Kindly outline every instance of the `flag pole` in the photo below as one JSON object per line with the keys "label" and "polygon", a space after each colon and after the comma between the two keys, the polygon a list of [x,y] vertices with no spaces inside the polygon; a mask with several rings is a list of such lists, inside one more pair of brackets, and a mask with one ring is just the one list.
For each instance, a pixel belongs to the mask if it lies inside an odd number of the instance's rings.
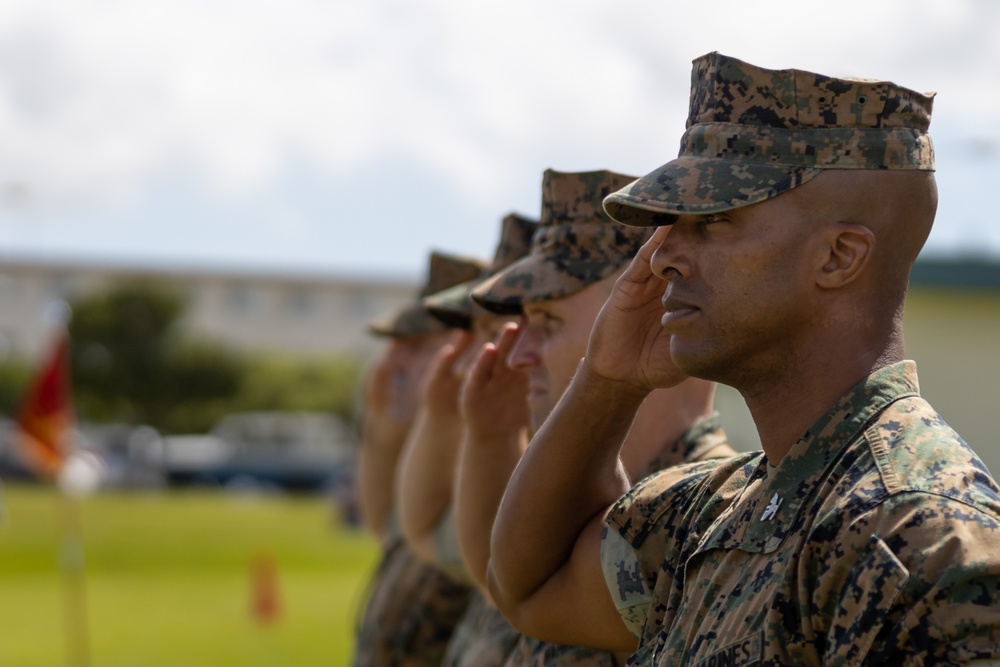
{"label": "flag pole", "polygon": [[63,604],[67,663],[71,667],[90,667],[90,653],[85,584],[85,566],[81,511],[81,499],[99,485],[99,464],[94,457],[76,447],[75,415],[69,365],[68,305],[61,303],[52,304],[49,315],[56,327],[55,339],[48,355],[43,358],[35,375],[30,383],[17,416],[17,421],[22,454],[40,479],[57,482],[61,517],[58,556]]}
{"label": "flag pole", "polygon": [[59,554],[65,628],[66,653],[69,667],[90,667],[89,629],[85,569],[85,547],[82,510],[84,498],[97,489],[100,482],[101,465],[96,456],[77,447],[72,446],[58,473],[57,482],[61,498],[62,527]]}
{"label": "flag pole", "polygon": [[85,570],[85,555],[81,516],[81,502],[80,497],[62,490],[59,492],[62,518],[62,526],[59,553],[59,562],[63,604],[65,647],[68,667],[90,667],[89,626],[88,621]]}

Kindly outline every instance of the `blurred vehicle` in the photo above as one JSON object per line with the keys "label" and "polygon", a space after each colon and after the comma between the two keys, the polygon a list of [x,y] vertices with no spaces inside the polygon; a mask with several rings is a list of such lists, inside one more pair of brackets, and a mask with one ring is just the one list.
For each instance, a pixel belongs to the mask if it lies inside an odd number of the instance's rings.
{"label": "blurred vehicle", "polygon": [[222,485],[243,489],[279,489],[299,491],[313,491],[331,489],[352,473],[354,457],[354,436],[352,430],[336,416],[324,413],[284,412],[248,412],[231,414],[223,418],[208,434],[198,435],[164,436],[160,442],[160,467],[168,483]]}
{"label": "blurred vehicle", "polygon": [[16,450],[17,444],[15,440],[15,423],[10,419],[0,416],[0,479],[13,480],[34,479],[34,475],[27,467],[18,455]]}
{"label": "blurred vehicle", "polygon": [[[101,486],[146,488],[162,486],[163,481],[159,463],[159,434],[149,426],[134,426],[123,424],[98,424],[83,422],[74,427],[69,435],[75,449],[88,453],[101,463]],[[0,417],[0,479],[36,481],[36,475],[23,458],[16,436],[17,427],[14,421]]]}
{"label": "blurred vehicle", "polygon": [[156,488],[162,486],[164,482],[159,462],[161,457],[161,437],[155,429],[147,425],[135,426],[121,423],[99,424],[84,422],[79,425],[79,446],[100,456],[102,463],[102,486],[125,488]]}

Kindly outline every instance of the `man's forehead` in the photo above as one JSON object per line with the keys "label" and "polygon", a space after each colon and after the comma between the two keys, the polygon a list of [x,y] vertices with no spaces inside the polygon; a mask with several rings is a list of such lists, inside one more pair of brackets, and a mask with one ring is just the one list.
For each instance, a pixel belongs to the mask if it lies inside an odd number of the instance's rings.
{"label": "man's forehead", "polygon": [[521,316],[513,314],[500,314],[491,312],[481,308],[477,308],[472,317],[473,328],[479,330],[487,330],[499,327],[508,322],[516,322]]}

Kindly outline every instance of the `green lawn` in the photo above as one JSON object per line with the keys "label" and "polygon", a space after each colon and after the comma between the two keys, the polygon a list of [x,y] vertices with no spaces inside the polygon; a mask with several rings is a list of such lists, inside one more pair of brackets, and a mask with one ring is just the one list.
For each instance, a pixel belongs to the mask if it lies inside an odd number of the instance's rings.
{"label": "green lawn", "polygon": [[[349,657],[355,612],[377,557],[375,543],[364,534],[338,525],[329,504],[319,497],[244,496],[205,491],[157,493],[102,493],[83,502],[82,514],[86,545],[86,587],[92,667],[179,667],[344,665]],[[44,487],[7,486],[2,494],[6,512],[0,528],[0,666],[49,667],[67,664],[58,559],[60,504],[56,493]],[[262,624],[251,615],[251,564],[262,554],[268,554],[276,563],[280,613],[272,624]]]}

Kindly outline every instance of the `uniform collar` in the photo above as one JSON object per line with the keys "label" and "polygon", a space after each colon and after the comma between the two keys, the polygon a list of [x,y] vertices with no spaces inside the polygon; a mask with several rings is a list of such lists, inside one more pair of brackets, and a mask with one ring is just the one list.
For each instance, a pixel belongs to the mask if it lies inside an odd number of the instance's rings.
{"label": "uniform collar", "polygon": [[799,517],[800,510],[817,485],[874,418],[892,403],[902,398],[919,395],[916,367],[913,361],[903,361],[877,370],[842,396],[793,446],[777,466],[769,469],[766,458],[762,457],[742,497],[737,502],[726,523],[737,522],[712,533],[724,542],[736,542],[743,550],[765,553],[776,550],[787,535],[799,528],[808,517]]}

